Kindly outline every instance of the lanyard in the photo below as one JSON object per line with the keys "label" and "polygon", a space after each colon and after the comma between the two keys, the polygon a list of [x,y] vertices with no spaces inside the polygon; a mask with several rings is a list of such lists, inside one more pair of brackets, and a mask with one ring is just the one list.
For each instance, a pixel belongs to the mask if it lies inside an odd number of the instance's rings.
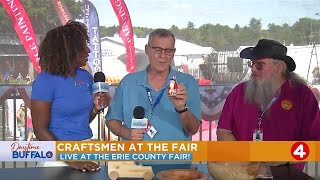
{"label": "lanyard", "polygon": [[153,116],[155,107],[158,105],[164,93],[165,89],[162,90],[155,101],[154,103],[153,100],[151,93],[151,89],[150,88],[146,88],[147,94],[152,110],[151,109],[151,114],[149,120],[151,120]]}
{"label": "lanyard", "polygon": [[266,108],[263,108],[263,106],[260,106],[261,112],[261,114],[258,120],[258,130],[260,133],[261,128],[261,124],[263,119],[262,119],[264,115],[264,114],[272,105],[277,99],[279,97],[275,96],[267,106]]}

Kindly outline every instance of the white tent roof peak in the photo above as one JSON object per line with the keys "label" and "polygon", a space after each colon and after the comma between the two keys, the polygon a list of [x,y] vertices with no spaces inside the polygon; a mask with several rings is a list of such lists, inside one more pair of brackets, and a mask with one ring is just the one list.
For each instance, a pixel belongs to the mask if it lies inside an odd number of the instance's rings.
{"label": "white tent roof peak", "polygon": [[[201,46],[178,39],[176,39],[176,45],[175,43],[176,51],[175,55],[181,55],[179,56],[188,55],[200,55],[209,54],[213,52],[215,50],[211,47],[205,47]],[[137,52],[138,51],[144,51],[145,47],[145,46],[148,42],[148,37],[144,38],[136,38],[135,36],[134,40],[134,44]],[[123,46],[123,42],[121,37],[104,37],[100,39],[102,42],[105,41],[110,41]]]}

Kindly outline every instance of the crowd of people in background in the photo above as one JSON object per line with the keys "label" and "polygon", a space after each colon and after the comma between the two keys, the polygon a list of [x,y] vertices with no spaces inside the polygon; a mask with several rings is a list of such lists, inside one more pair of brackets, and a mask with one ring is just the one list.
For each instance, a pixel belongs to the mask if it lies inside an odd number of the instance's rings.
{"label": "crowd of people in background", "polygon": [[9,72],[5,72],[3,75],[0,71],[0,84],[23,84],[30,85],[32,81],[31,77],[27,73],[25,79],[24,77],[20,72],[15,78],[14,75]]}

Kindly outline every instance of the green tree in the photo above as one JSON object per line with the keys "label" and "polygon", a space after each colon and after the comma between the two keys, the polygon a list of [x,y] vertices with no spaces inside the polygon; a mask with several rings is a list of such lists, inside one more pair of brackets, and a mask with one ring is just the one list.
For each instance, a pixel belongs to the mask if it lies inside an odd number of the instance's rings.
{"label": "green tree", "polygon": [[[193,22],[188,21],[186,28],[179,29],[176,25],[172,25],[170,29],[175,35],[179,39],[204,46],[210,46],[217,50],[234,50],[241,45],[255,45],[259,39],[264,38],[274,39],[285,44],[305,45],[313,42],[320,43],[320,20],[308,18],[301,18],[291,26],[288,24],[279,25],[274,23],[269,23],[266,29],[262,29],[261,20],[254,17],[249,20],[248,25],[242,27],[237,24],[232,28],[218,24],[205,24],[197,28]],[[48,30],[62,24],[52,3],[47,0],[21,0],[22,5],[23,4],[32,24],[36,34],[43,36]],[[16,34],[12,26],[11,20],[4,8],[0,4],[0,33],[10,33],[16,36]],[[71,12],[73,19],[81,19],[82,17],[81,8],[82,2],[77,0],[63,0],[63,2]],[[101,26],[100,29],[101,37],[108,36],[112,36],[119,31],[119,26],[113,26],[109,27]],[[154,29],[143,27],[133,27],[133,31],[137,37],[146,37]]]}
{"label": "green tree", "polygon": [[174,34],[176,38],[181,39],[182,38],[181,35],[181,31],[176,25],[172,25],[170,29],[169,30]]}
{"label": "green tree", "polygon": [[260,32],[262,27],[261,20],[262,19],[251,18],[249,25],[249,26],[252,30],[256,32]]}
{"label": "green tree", "polygon": [[309,18],[300,18],[297,22],[293,24],[291,28],[292,28],[293,34],[293,40],[295,45],[299,45],[308,44],[312,42],[313,38],[312,27],[313,19]]}
{"label": "green tree", "polygon": [[282,32],[283,30],[281,26],[279,25],[273,24],[275,23],[271,23],[269,24],[268,25],[268,31],[267,38],[272,39],[281,39],[282,37]]}
{"label": "green tree", "polygon": [[[100,36],[103,37],[107,37],[105,36],[111,37],[118,33],[119,29],[119,26],[112,26],[110,27],[100,26]],[[152,30],[151,28],[139,27],[133,27],[133,31],[135,35],[139,38],[145,37],[152,32]]]}
{"label": "green tree", "polygon": [[187,27],[187,29],[194,29],[195,25],[193,22],[189,21]]}
{"label": "green tree", "polygon": [[193,22],[189,21],[187,25],[187,28],[183,28],[181,31],[181,34],[183,38],[184,39],[189,42],[193,42],[195,34],[194,35],[195,31],[194,26],[195,28],[195,26]]}
{"label": "green tree", "polygon": [[257,40],[261,39],[261,27],[262,29],[261,19],[251,18],[248,29],[251,33],[251,39],[254,41],[259,41]]}
{"label": "green tree", "polygon": [[[53,5],[50,1],[46,0],[22,0],[20,1],[28,15],[31,23],[32,23],[35,33],[38,34],[44,35],[48,30],[61,24],[60,20],[55,9]],[[10,18],[7,12],[1,4],[0,9],[0,32],[9,32],[13,33],[15,32]],[[68,8],[74,19],[81,17],[81,2],[74,0],[63,0],[63,2]]]}
{"label": "green tree", "polygon": [[100,26],[100,36],[103,37],[107,36],[111,37],[115,35],[114,34],[118,32],[119,26],[112,26],[110,27]]}

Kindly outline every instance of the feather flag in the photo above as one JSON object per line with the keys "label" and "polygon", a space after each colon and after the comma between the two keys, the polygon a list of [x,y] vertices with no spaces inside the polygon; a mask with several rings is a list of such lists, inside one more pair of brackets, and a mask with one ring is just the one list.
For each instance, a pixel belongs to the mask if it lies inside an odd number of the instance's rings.
{"label": "feather flag", "polygon": [[11,18],[12,24],[25,49],[36,71],[39,72],[41,71],[39,64],[38,49],[38,45],[35,33],[34,32],[33,27],[25,10],[23,6],[20,2],[19,0],[0,0],[6,10]]}
{"label": "feather flag", "polygon": [[101,47],[100,34],[99,25],[99,21],[98,14],[95,7],[94,6],[90,1],[86,0],[84,0],[83,3],[84,22],[86,25],[88,29],[89,37],[90,42],[89,42],[88,46],[91,51],[89,54],[88,60],[88,64],[91,70],[91,73],[94,74],[98,72],[102,71],[102,66]]}
{"label": "feather flag", "polygon": [[126,53],[127,59],[126,66],[127,72],[131,73],[136,71],[136,60],[134,43],[132,25],[129,13],[126,5],[124,1],[122,0],[110,0],[111,3],[119,22],[119,34],[123,41],[126,48]]}
{"label": "feather flag", "polygon": [[51,0],[51,1],[53,4],[61,21],[61,22],[64,26],[68,21],[72,19],[71,15],[68,9],[63,3],[62,1],[58,0]]}

